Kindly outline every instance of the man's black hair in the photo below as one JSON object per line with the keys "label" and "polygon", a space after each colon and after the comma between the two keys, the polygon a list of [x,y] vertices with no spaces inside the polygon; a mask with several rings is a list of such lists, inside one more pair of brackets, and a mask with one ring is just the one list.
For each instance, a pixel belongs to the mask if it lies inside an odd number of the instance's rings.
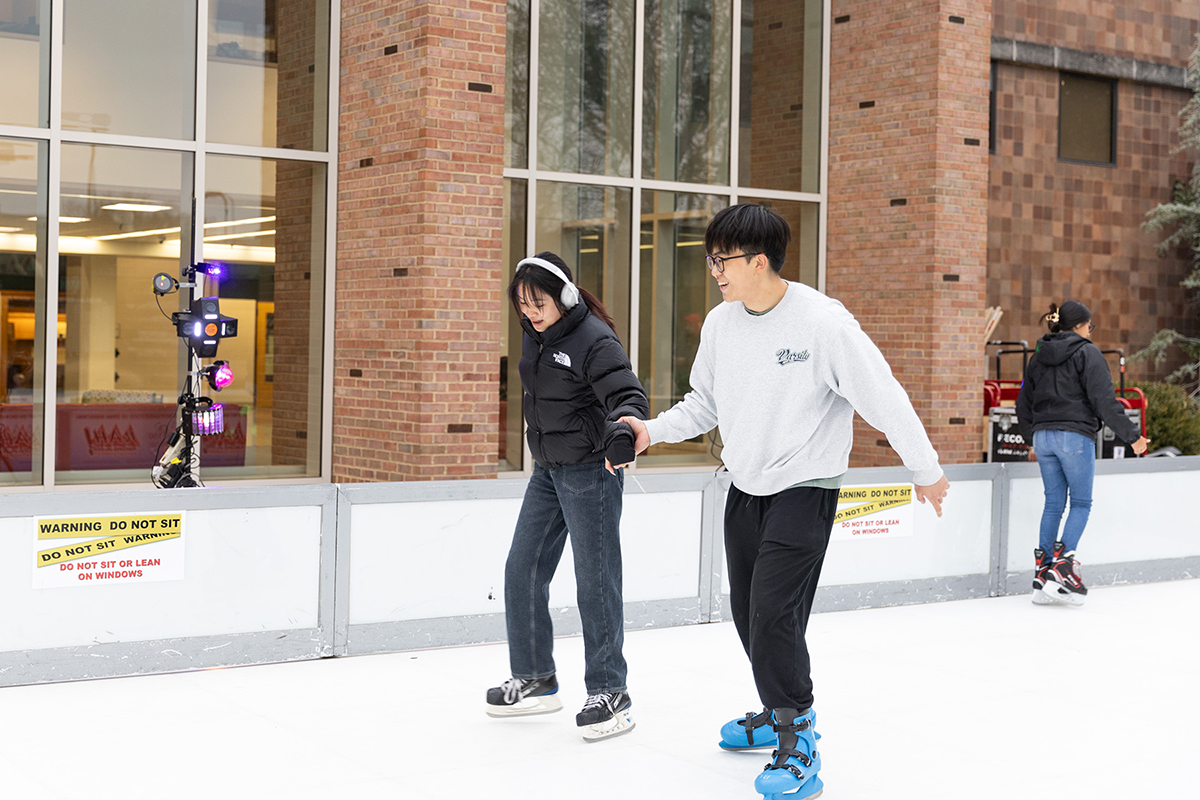
{"label": "man's black hair", "polygon": [[716,214],[707,226],[705,237],[705,245],[707,253],[762,253],[766,255],[772,268],[778,274],[782,270],[791,236],[789,224],[777,213],[759,204],[740,204],[725,208]]}

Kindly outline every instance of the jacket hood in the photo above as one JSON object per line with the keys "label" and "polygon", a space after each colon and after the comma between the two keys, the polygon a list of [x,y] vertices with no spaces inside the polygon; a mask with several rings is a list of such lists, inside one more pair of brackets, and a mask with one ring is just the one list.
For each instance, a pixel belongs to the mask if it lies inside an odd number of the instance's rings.
{"label": "jacket hood", "polygon": [[1040,339],[1037,346],[1037,354],[1044,363],[1051,366],[1056,366],[1065,362],[1081,348],[1088,345],[1091,341],[1073,332],[1048,333]]}

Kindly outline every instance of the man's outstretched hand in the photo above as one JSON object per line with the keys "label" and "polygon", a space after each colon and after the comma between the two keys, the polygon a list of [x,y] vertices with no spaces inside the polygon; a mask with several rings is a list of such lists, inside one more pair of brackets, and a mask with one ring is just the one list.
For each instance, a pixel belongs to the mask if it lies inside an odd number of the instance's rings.
{"label": "man's outstretched hand", "polygon": [[942,503],[946,496],[949,484],[947,479],[944,474],[936,483],[926,486],[915,485],[914,490],[917,498],[923,505],[928,499],[936,513],[938,517],[942,517]]}
{"label": "man's outstretched hand", "polygon": [[[640,454],[648,448],[649,444],[649,435],[643,421],[635,417],[627,416],[619,418],[618,422],[623,422],[629,424],[633,431],[635,436],[635,441],[634,445],[635,455]],[[619,469],[630,466],[633,462],[617,465],[612,465],[606,457],[605,462],[605,467],[611,473],[615,474],[615,469]]]}

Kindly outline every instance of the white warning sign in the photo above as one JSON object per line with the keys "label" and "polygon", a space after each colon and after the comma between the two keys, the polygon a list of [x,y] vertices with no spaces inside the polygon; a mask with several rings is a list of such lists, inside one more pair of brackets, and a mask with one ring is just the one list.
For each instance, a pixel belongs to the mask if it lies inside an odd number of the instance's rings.
{"label": "white warning sign", "polygon": [[183,512],[79,517],[43,517],[34,519],[33,588],[47,588],[183,580],[184,574]]}
{"label": "white warning sign", "polygon": [[913,535],[913,484],[879,484],[869,485],[843,486],[839,492],[838,505],[831,540],[841,540],[907,537]]}

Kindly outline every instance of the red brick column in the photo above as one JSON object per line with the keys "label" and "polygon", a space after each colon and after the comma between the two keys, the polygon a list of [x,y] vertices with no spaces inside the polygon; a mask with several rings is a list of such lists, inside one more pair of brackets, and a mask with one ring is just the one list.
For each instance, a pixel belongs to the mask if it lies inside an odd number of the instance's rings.
{"label": "red brick column", "polygon": [[338,257],[335,333],[333,481],[422,480],[495,475],[498,446],[498,381],[500,328],[504,121],[505,4],[494,0],[451,2],[348,0],[342,4]]}
{"label": "red brick column", "polygon": [[[983,448],[982,389],[985,367],[983,340],[988,219],[988,99],[991,21],[990,0],[868,2],[864,0],[833,0],[831,36],[828,223],[826,292],[844,303],[883,352],[909,395],[944,463],[979,462]],[[858,419],[852,466],[900,464],[882,435]]]}

